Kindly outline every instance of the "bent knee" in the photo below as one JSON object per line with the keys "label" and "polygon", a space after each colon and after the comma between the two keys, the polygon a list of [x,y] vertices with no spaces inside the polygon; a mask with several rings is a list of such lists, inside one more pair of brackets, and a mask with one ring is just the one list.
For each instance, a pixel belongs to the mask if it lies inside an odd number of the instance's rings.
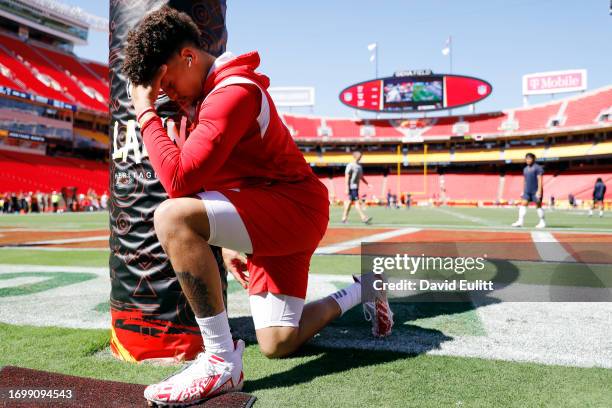
{"label": "bent knee", "polygon": [[298,328],[294,327],[271,327],[257,330],[257,335],[260,351],[268,358],[272,359],[285,357],[293,353],[299,347],[299,343],[297,341]]}
{"label": "bent knee", "polygon": [[154,213],[154,229],[160,240],[166,238],[169,233],[173,230],[170,226],[176,226],[182,217],[180,209],[176,204],[176,199],[167,199],[158,206]]}
{"label": "bent knee", "polygon": [[189,229],[193,230],[202,235],[208,240],[209,231],[208,220],[205,209],[202,202],[198,199],[188,198],[175,198],[163,201],[154,212],[154,226],[156,234],[161,241],[167,240],[174,234],[180,233],[182,230]]}

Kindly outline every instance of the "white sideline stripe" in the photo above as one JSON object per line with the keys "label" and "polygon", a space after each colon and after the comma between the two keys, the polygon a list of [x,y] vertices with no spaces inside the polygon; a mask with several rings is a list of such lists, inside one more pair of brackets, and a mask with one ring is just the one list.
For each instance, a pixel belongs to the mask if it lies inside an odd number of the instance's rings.
{"label": "white sideline stripe", "polygon": [[[4,273],[25,272],[87,272],[96,274],[102,276],[106,276],[110,277],[110,272],[108,267],[67,266],[28,265],[0,264],[0,274]],[[353,282],[352,276],[346,275],[324,274],[313,274],[309,274],[309,279],[314,282]],[[228,280],[235,280],[232,274],[228,272]]]}
{"label": "white sideline stripe", "polygon": [[107,252],[111,250],[108,247],[104,248],[98,248],[76,247],[55,247],[33,246],[0,246],[0,251],[5,250],[18,250],[29,251],[33,250],[40,251],[61,252],[84,251],[100,251]]}
{"label": "white sideline stripe", "polygon": [[531,231],[531,237],[542,260],[552,262],[577,262],[565,249],[550,232],[544,231]]}
{"label": "white sideline stripe", "polygon": [[60,244],[64,244],[85,242],[106,241],[109,239],[110,235],[102,235],[104,236],[85,237],[77,238],[61,239],[53,240],[35,241],[27,242],[20,245],[39,245]]}
{"label": "white sideline stripe", "polygon": [[[105,228],[101,227],[99,228],[88,228],[84,229],[78,228],[77,229],[73,228],[38,228],[34,229],[28,228],[12,228],[6,229],[0,228],[0,232],[73,232],[77,231],[82,232],[99,231]],[[69,224],[75,225],[77,224],[71,223],[66,223]]]}
{"label": "white sideline stripe", "polygon": [[108,267],[98,267],[76,266],[58,266],[36,265],[24,265],[4,264],[0,264],[0,273],[25,272],[88,272],[103,276],[110,276]]}
{"label": "white sideline stripe", "polygon": [[421,230],[421,228],[415,228],[409,227],[371,235],[351,240],[317,248],[314,255],[331,254],[361,246],[361,242],[375,242],[384,240],[407,234],[415,233]]}

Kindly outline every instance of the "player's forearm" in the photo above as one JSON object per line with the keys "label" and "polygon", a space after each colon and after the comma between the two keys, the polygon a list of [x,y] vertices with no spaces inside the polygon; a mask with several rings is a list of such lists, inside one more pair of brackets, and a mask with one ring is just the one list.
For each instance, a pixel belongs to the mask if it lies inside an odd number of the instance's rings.
{"label": "player's forearm", "polygon": [[542,197],[543,189],[543,180],[541,176],[539,177],[538,178],[538,187],[537,194],[541,197]]}
{"label": "player's forearm", "polygon": [[259,90],[237,86],[221,88],[209,97],[199,113],[198,124],[180,150],[171,140],[158,117],[146,124],[141,131],[153,167],[160,181],[171,198],[193,195],[201,191],[205,184],[224,164],[237,143],[246,132],[258,113],[259,103]]}
{"label": "player's forearm", "polygon": [[169,137],[162,124],[161,119],[156,118],[141,130],[146,148],[152,165],[162,185],[170,198],[174,198],[194,194],[201,190],[202,184],[190,182],[194,177],[186,172],[181,163],[181,151]]}

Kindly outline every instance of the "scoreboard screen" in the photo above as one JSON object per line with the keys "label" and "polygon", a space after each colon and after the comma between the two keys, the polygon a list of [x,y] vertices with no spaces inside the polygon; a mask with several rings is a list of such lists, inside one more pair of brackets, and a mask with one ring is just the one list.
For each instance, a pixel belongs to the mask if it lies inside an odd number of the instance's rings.
{"label": "scoreboard screen", "polygon": [[384,78],[382,87],[383,95],[382,102],[383,110],[388,111],[416,110],[420,106],[431,106],[437,109],[443,108],[443,81],[438,78],[422,78],[418,80],[400,77]]}
{"label": "scoreboard screen", "polygon": [[432,74],[430,75],[396,76],[367,81],[347,87],[340,94],[340,99],[342,103],[352,108],[371,111],[384,112],[433,111],[459,107],[477,102],[488,96],[492,90],[491,84],[481,79],[456,75]]}

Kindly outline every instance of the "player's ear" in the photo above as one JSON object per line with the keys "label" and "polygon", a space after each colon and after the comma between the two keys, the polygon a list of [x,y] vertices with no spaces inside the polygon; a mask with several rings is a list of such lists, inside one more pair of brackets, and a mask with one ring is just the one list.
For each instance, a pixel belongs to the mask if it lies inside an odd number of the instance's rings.
{"label": "player's ear", "polygon": [[180,52],[179,54],[180,56],[187,64],[190,68],[192,66],[196,59],[196,54],[192,48],[190,47],[183,47]]}

